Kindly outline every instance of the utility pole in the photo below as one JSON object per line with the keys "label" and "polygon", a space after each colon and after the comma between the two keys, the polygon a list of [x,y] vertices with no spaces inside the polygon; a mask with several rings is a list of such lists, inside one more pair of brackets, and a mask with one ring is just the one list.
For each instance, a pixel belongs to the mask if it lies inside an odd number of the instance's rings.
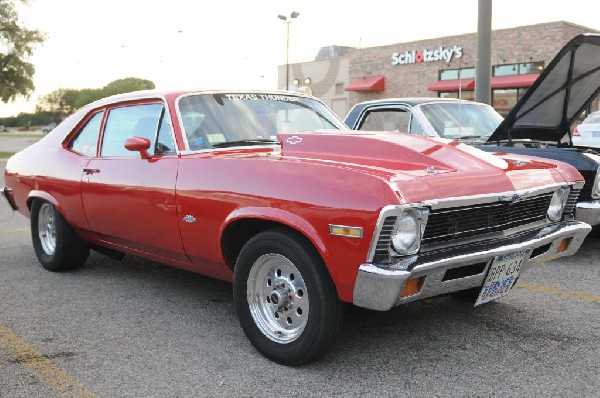
{"label": "utility pole", "polygon": [[475,101],[491,105],[491,32],[492,10],[492,0],[478,0],[478,24],[476,49],[477,53],[475,80]]}
{"label": "utility pole", "polygon": [[282,20],[287,25],[286,34],[286,91],[289,90],[289,42],[290,28],[290,24],[292,20],[298,17],[300,13],[294,10],[289,17],[284,15],[278,15],[278,18]]}

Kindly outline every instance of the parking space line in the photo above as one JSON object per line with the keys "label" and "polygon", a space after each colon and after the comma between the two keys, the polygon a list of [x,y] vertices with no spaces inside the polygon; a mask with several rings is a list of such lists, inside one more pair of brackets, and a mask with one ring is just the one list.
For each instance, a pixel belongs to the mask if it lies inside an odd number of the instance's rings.
{"label": "parking space line", "polygon": [[530,285],[522,283],[517,283],[515,287],[536,291],[553,294],[585,300],[587,301],[600,302],[600,297],[596,296],[588,295],[580,293],[575,293],[563,291],[543,286]]}
{"label": "parking space line", "polygon": [[48,386],[53,388],[58,391],[60,397],[65,398],[95,398],[95,395],[76,380],[56,365],[46,356],[42,354],[29,345],[26,341],[17,336],[10,328],[0,324],[0,349],[3,349],[9,353],[15,361],[23,365],[39,380]]}
{"label": "parking space line", "polygon": [[0,233],[9,233],[22,232],[29,231],[30,229],[29,227],[19,228],[3,230],[0,230]]}

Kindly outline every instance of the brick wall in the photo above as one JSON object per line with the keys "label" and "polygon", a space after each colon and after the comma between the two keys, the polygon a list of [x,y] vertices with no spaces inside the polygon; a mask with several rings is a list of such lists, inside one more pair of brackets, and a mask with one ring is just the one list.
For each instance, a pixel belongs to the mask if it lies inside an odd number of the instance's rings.
{"label": "brick wall", "polygon": [[[372,75],[385,75],[385,90],[381,92],[349,92],[349,106],[362,101],[374,99],[394,97],[437,97],[437,92],[426,90],[428,86],[438,81],[439,71],[443,69],[453,69],[475,67],[476,51],[476,33],[467,34],[370,48],[352,50],[349,54],[349,73],[350,81]],[[569,40],[579,34],[592,31],[597,32],[585,27],[566,22],[556,22],[492,31],[491,64],[495,65],[543,61],[546,65]],[[392,65],[392,54],[415,50],[420,51],[424,49],[432,50],[440,47],[451,48],[456,45],[461,46],[463,54],[461,58],[453,57],[450,63],[437,61],[400,65]]]}

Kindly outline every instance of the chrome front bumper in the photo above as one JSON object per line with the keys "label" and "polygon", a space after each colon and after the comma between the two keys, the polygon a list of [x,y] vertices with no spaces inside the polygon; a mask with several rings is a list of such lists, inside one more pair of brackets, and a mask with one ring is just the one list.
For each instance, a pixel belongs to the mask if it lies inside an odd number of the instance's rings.
{"label": "chrome front bumper", "polygon": [[575,216],[576,220],[584,222],[591,225],[592,227],[600,225],[600,199],[595,201],[585,202],[578,202],[576,206]]}
{"label": "chrome front bumper", "polygon": [[[566,221],[560,223],[531,231],[481,246],[461,247],[448,252],[433,254],[426,253],[415,256],[409,265],[398,265],[380,266],[369,263],[362,264],[359,269],[353,292],[353,304],[370,309],[384,311],[405,303],[459,291],[483,285],[488,269],[496,256],[520,251],[524,249],[531,249],[530,253],[521,268],[521,272],[536,264],[543,263],[560,257],[572,255],[578,250],[591,228],[587,223],[573,221]],[[424,277],[421,288],[417,293],[402,297],[402,293],[408,279]],[[572,238],[565,250],[559,253],[558,250],[562,240]]]}

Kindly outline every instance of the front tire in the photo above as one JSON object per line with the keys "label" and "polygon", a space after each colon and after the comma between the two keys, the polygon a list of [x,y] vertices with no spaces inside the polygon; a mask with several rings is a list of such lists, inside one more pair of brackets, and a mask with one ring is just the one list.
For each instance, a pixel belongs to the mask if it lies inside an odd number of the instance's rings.
{"label": "front tire", "polygon": [[343,320],[343,305],[339,299],[334,285],[321,258],[311,244],[302,236],[297,233],[283,229],[278,229],[263,232],[250,239],[242,249],[235,267],[233,284],[234,302],[241,326],[251,342],[262,355],[276,362],[286,365],[301,365],[315,360],[331,347],[340,333]]}
{"label": "front tire", "polygon": [[57,272],[75,269],[84,264],[89,254],[89,245],[80,238],[73,229],[62,216],[55,206],[48,202],[39,200],[34,200],[32,204],[31,213],[31,230],[33,246],[37,257],[42,266],[49,271]]}

